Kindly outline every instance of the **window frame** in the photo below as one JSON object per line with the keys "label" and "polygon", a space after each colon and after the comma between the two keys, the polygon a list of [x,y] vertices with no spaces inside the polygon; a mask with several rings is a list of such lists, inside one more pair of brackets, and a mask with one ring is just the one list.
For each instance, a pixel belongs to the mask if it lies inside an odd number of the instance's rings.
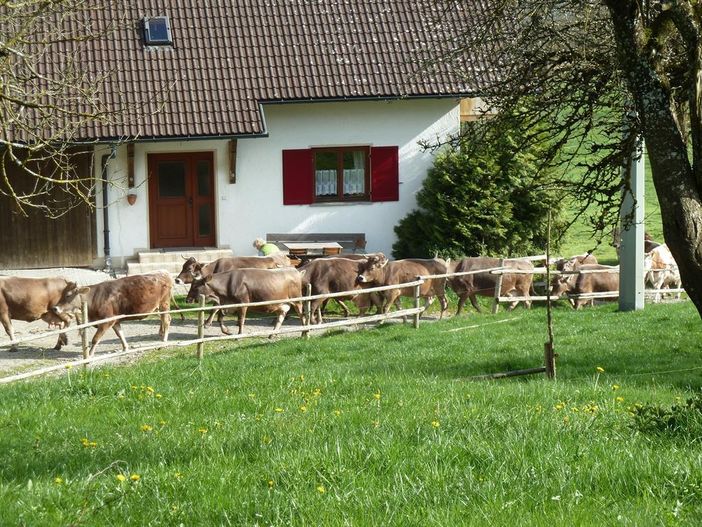
{"label": "window frame", "polygon": [[[312,193],[313,203],[337,203],[360,202],[367,202],[371,201],[371,170],[370,163],[371,147],[367,145],[363,146],[342,146],[311,148],[312,160],[312,182],[313,188]],[[337,154],[337,194],[334,196],[317,196],[316,191],[316,157],[317,153],[328,153],[332,152]],[[362,152],[364,155],[364,195],[345,196],[343,192],[343,169],[344,153]]]}
{"label": "window frame", "polygon": [[[159,16],[147,16],[143,18],[143,30],[144,46],[173,46],[173,40],[169,17],[166,15],[161,15]],[[152,39],[151,21],[163,21],[165,25],[166,35],[166,39]]]}

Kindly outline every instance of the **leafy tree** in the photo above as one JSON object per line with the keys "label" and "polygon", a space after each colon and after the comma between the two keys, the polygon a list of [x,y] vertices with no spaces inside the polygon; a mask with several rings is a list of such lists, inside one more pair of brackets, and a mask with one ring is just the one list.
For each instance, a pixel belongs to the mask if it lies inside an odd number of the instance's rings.
{"label": "leafy tree", "polygon": [[553,191],[547,186],[548,174],[540,171],[536,163],[539,153],[535,148],[525,150],[520,147],[521,139],[516,128],[507,133],[484,136],[480,129],[483,123],[472,123],[459,145],[454,145],[439,154],[417,197],[419,209],[412,212],[395,227],[398,240],[393,247],[393,255],[398,258],[409,257],[430,257],[436,254],[454,258],[466,255],[519,255],[541,253],[545,248],[548,211],[553,211],[553,219],[557,218],[560,206]]}
{"label": "leafy tree", "polygon": [[[546,123],[548,144],[544,142],[543,128],[537,134],[523,136],[525,143],[545,145],[539,164],[543,167],[563,168],[562,187],[581,212],[600,211],[591,217],[594,228],[602,230],[614,224],[623,193],[629,192],[620,170],[634,152],[639,138],[644,140],[662,216],[664,238],[679,265],[684,287],[702,315],[702,4],[696,0],[494,0],[484,3],[462,0],[446,0],[451,9],[482,9],[479,21],[463,34],[455,35],[451,52],[435,59],[436,64],[458,59],[476,92],[484,94],[488,104],[501,110],[491,124],[497,128],[505,126],[499,114],[517,115],[528,131],[537,123]],[[493,70],[477,81],[471,77],[476,57],[489,57]]]}

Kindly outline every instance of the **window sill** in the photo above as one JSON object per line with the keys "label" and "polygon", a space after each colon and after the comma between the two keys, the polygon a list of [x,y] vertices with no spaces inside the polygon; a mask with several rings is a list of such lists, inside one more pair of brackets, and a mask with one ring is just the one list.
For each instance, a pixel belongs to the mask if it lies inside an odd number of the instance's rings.
{"label": "window sill", "polygon": [[374,203],[371,201],[357,201],[335,202],[331,201],[327,202],[314,202],[309,205],[313,207],[342,206],[367,205],[371,205]]}

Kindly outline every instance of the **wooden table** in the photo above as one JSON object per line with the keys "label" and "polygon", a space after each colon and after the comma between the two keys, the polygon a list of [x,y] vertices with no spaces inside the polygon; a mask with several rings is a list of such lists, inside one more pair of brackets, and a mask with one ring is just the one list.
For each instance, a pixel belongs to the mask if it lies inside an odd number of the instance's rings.
{"label": "wooden table", "polygon": [[283,242],[282,245],[289,250],[290,255],[336,255],[341,253],[342,245],[336,242]]}

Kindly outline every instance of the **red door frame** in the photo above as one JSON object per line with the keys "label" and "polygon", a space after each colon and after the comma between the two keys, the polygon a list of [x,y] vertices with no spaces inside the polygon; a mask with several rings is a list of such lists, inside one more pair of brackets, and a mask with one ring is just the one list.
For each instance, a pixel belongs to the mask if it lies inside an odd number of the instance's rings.
{"label": "red door frame", "polygon": [[[185,247],[197,247],[216,246],[214,167],[214,156],[212,152],[176,153],[148,154],[147,162],[148,170],[150,244],[152,248]],[[159,197],[158,164],[165,161],[172,162],[182,162],[185,170],[185,196]],[[197,164],[200,160],[209,162],[209,195],[200,197],[198,189]],[[170,210],[170,217],[183,222],[184,230],[180,236],[166,236],[162,233],[169,227],[158,223],[169,215],[162,214],[163,209]],[[209,205],[210,234],[203,236],[199,235],[199,208],[204,205]]]}

